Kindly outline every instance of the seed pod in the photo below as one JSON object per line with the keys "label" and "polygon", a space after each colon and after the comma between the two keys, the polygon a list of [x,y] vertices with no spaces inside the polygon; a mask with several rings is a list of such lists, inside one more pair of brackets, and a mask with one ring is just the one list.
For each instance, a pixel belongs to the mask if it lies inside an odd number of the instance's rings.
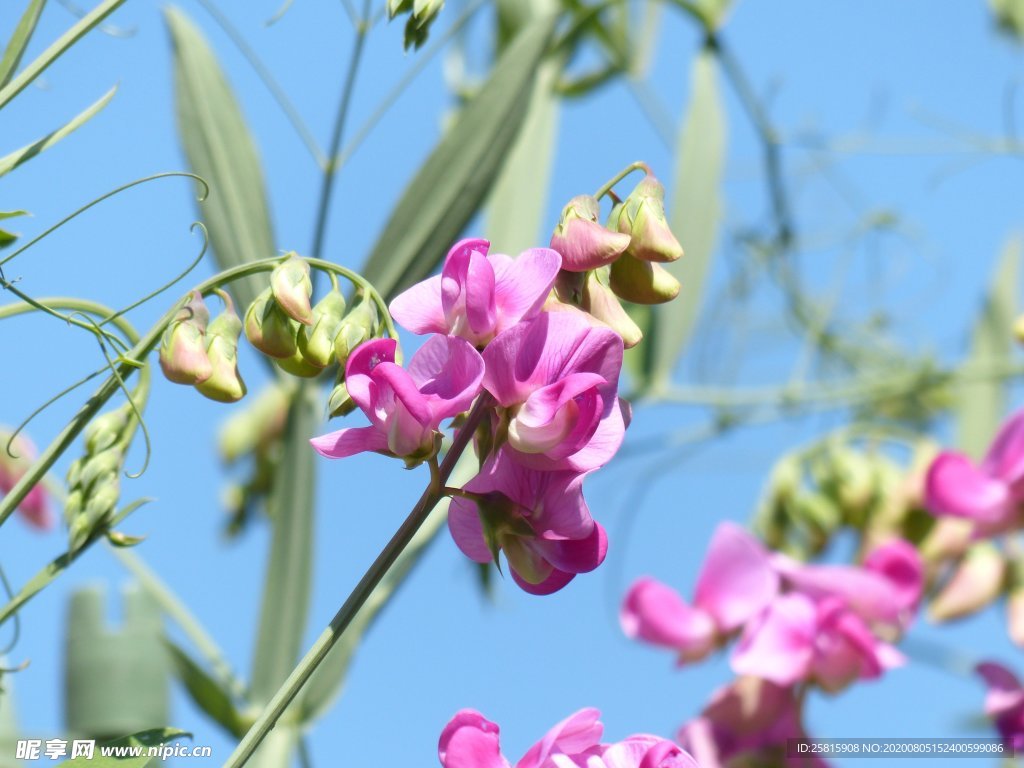
{"label": "seed pod", "polygon": [[293,254],[274,269],[270,277],[271,290],[275,301],[290,318],[305,325],[311,325],[313,321],[311,303],[312,286],[309,263],[298,255]]}
{"label": "seed pod", "polygon": [[658,262],[672,262],[683,256],[683,251],[668,225],[664,208],[664,188],[654,176],[648,174],[634,189],[624,202],[616,223],[619,232],[629,234],[631,238],[628,253],[640,260]]}
{"label": "seed pod", "polygon": [[272,290],[268,288],[260,294],[247,310],[244,325],[246,337],[256,349],[273,358],[285,359],[294,355],[297,349],[297,341],[298,323],[287,315],[273,298]]}
{"label": "seed pod", "polygon": [[599,223],[599,201],[590,195],[581,195],[574,198],[563,208],[559,222],[550,240],[550,247],[562,256],[562,269],[571,272],[584,272],[610,264],[624,252],[630,243],[630,235],[609,230]]}
{"label": "seed pod", "polygon": [[304,326],[300,330],[298,338],[298,347],[302,357],[311,364],[319,368],[326,368],[335,358],[335,340],[343,324],[346,306],[344,296],[334,287],[313,309],[313,322],[311,327]]}
{"label": "seed pod", "polygon": [[209,313],[200,293],[193,290],[190,294],[190,299],[178,312],[164,332],[160,347],[159,358],[162,370],[166,378],[175,383],[192,385],[207,379],[212,373],[211,365],[206,353],[205,336]]}
{"label": "seed pod", "polygon": [[636,258],[627,252],[620,257],[611,265],[610,276],[610,287],[619,297],[638,304],[660,304],[671,300],[677,296],[681,286],[673,276],[658,264]]}
{"label": "seed pod", "polygon": [[196,385],[196,389],[206,397],[219,402],[236,402],[245,396],[247,389],[238,369],[237,358],[238,342],[242,329],[242,323],[235,311],[230,297],[224,292],[225,310],[210,324],[207,334],[207,353],[213,370],[210,377]]}

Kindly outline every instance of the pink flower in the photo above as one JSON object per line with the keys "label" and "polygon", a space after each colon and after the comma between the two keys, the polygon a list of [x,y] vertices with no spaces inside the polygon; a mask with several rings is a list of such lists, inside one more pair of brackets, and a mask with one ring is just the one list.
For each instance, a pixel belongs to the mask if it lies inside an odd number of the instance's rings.
{"label": "pink flower", "polygon": [[583,474],[567,471],[542,472],[521,466],[503,450],[485,464],[480,473],[466,484],[464,491],[480,496],[476,501],[461,497],[453,499],[449,511],[449,528],[455,542],[464,553],[476,562],[488,563],[495,559],[499,549],[504,551],[514,579],[525,591],[535,594],[549,594],[562,588],[577,574],[593,570],[603,562],[607,549],[605,530],[592,519],[582,494]]}
{"label": "pink flower", "polygon": [[777,765],[789,768],[827,768],[828,764],[815,756],[787,758],[787,743],[789,739],[805,739],[806,735],[801,725],[799,704],[793,688],[780,686],[754,677],[742,677],[715,693],[701,716],[683,726],[678,733],[679,743],[691,753],[701,768],[722,768],[733,765]]}
{"label": "pink flower", "polygon": [[[11,491],[28,469],[36,457],[36,449],[28,439],[20,436],[14,438],[8,451],[9,433],[0,428],[0,495],[5,495]],[[31,488],[18,507],[18,511],[31,526],[41,530],[50,530],[54,524],[54,516],[47,492],[41,482]]]}
{"label": "pink flower", "polygon": [[497,334],[523,320],[539,314],[561,265],[561,258],[557,252],[546,248],[536,248],[525,251],[515,259],[498,254],[488,256],[489,242],[481,239],[467,239],[455,244],[447,255],[441,274],[416,284],[395,298],[390,305],[390,312],[400,324],[416,334],[439,333],[462,337],[477,347],[483,347]]}
{"label": "pink flower", "polygon": [[[600,714],[596,709],[582,709],[557,724],[515,764],[515,768],[698,768],[692,758],[671,741],[648,735],[636,735],[616,744],[600,744],[604,726],[598,721]],[[512,768],[510,763],[500,752],[499,727],[474,710],[465,709],[457,713],[443,730],[439,742],[439,758],[443,768]]]}
{"label": "pink flower", "polygon": [[985,714],[993,720],[1001,737],[1011,743],[1015,751],[1024,749],[1024,689],[1017,678],[1011,671],[999,664],[992,662],[983,662],[976,667],[976,671],[983,679],[987,687],[985,702]]}
{"label": "pink flower", "polygon": [[623,440],[625,425],[617,394],[617,385],[622,362],[623,344],[621,337],[609,329],[592,326],[576,312],[552,312],[519,324],[500,334],[488,345],[483,354],[486,365],[484,386],[495,398],[500,406],[495,425],[507,434],[507,447],[511,456],[526,466],[546,470],[565,469],[583,473],[608,463]]}
{"label": "pink flower", "polygon": [[397,342],[392,339],[377,339],[366,342],[355,349],[349,357],[346,367],[346,385],[350,396],[371,421],[373,426],[343,429],[315,438],[311,442],[316,451],[329,458],[341,458],[365,451],[372,451],[414,460],[432,455],[436,433],[441,422],[466,410],[480,391],[484,368],[480,355],[469,343],[459,338],[436,335],[428,340],[412,357],[406,370],[394,363]]}
{"label": "pink flower", "polygon": [[931,463],[925,479],[925,506],[934,514],[966,518],[975,522],[986,532],[999,532],[1013,527],[1017,523],[1020,503],[1024,500],[1024,409],[1014,414],[1001,428],[980,465],[976,465],[965,455],[951,451],[942,452]]}
{"label": "pink flower", "polygon": [[779,589],[779,578],[772,566],[768,553],[759,542],[739,526],[732,523],[724,523],[717,528],[709,547],[707,556],[698,578],[693,606],[689,605],[671,588],[651,578],[641,578],[628,590],[620,615],[621,626],[628,636],[676,650],[682,662],[699,660],[724,641],[726,637],[762,612],[775,597]]}

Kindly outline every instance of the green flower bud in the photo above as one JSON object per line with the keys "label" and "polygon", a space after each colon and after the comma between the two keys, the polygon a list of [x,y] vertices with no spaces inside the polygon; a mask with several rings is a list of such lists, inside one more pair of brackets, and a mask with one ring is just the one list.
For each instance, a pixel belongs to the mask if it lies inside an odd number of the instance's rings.
{"label": "green flower bud", "polygon": [[81,514],[84,509],[84,492],[79,488],[75,488],[69,492],[65,499],[64,510],[64,520],[66,525],[70,527],[73,521]]}
{"label": "green flower bud", "polygon": [[287,391],[283,386],[271,384],[258,394],[248,407],[233,415],[224,423],[219,436],[219,449],[222,459],[227,463],[231,463],[274,440],[281,434],[286,420],[289,401]]}
{"label": "green flower bud", "polygon": [[330,394],[328,404],[328,411],[331,418],[348,415],[357,407],[349,394],[343,380],[334,387]]}
{"label": "green flower bud", "polygon": [[131,408],[126,404],[95,419],[84,429],[84,436],[87,454],[92,455],[111,447],[119,440],[128,423]]}
{"label": "green flower bud", "polygon": [[562,269],[572,272],[583,272],[610,264],[624,252],[630,244],[629,235],[607,229],[598,222],[599,204],[597,199],[588,195],[581,195],[571,199],[562,211],[559,222],[550,240],[550,247],[562,255]]}
{"label": "green flower bud", "polygon": [[681,286],[673,276],[658,264],[636,258],[628,252],[620,257],[610,266],[610,287],[619,297],[638,304],[660,304],[671,300],[677,296]]}
{"label": "green flower bud", "polygon": [[311,327],[304,326],[300,330],[298,338],[299,350],[306,361],[319,368],[327,367],[335,358],[335,340],[343,324],[346,305],[344,297],[335,287],[312,309],[313,323]]}
{"label": "green flower bud", "polygon": [[683,250],[669,227],[664,211],[664,187],[654,176],[648,175],[637,185],[624,202],[616,223],[618,231],[631,236],[628,253],[641,260],[657,262],[672,262],[683,256]]}
{"label": "green flower bud", "polygon": [[254,347],[270,357],[282,359],[293,357],[297,349],[297,341],[298,323],[286,314],[274,299],[272,290],[268,288],[260,294],[247,310],[244,325],[246,337]]}
{"label": "green flower bud", "polygon": [[200,293],[193,290],[187,303],[180,309],[163,334],[159,355],[160,364],[166,378],[175,383],[193,385],[206,379],[212,374],[212,368],[206,352],[205,335],[209,313]]}
{"label": "green flower bud", "polygon": [[345,317],[335,340],[335,355],[339,365],[344,366],[351,352],[362,343],[374,337],[376,333],[378,320],[376,307],[369,297],[364,296]]}
{"label": "green flower bud", "polygon": [[68,489],[73,489],[79,486],[81,477],[81,473],[84,460],[81,458],[74,460],[69,467],[66,476],[66,481]]}
{"label": "green flower bud", "polygon": [[86,498],[91,497],[91,490],[98,479],[107,476],[112,473],[116,475],[122,467],[123,455],[120,450],[105,450],[88,458],[82,467],[79,487],[86,494]]}
{"label": "green flower bud", "polygon": [[322,372],[323,368],[317,366],[311,363],[303,357],[302,354],[297,347],[295,353],[288,358],[274,360],[275,364],[282,370],[292,375],[307,378],[314,378]]}
{"label": "green flower bud", "polygon": [[622,337],[625,348],[630,348],[639,343],[643,337],[642,331],[627,313],[612,290],[600,279],[599,274],[608,270],[594,270],[587,274],[582,296],[582,308],[597,320],[609,327]]}
{"label": "green flower bud", "polygon": [[929,614],[932,620],[938,622],[958,619],[974,613],[990,604],[1003,590],[1006,573],[1006,563],[1001,553],[991,542],[982,541],[972,545],[950,578],[929,606]]}
{"label": "green flower bud", "polygon": [[290,318],[305,325],[312,325],[313,317],[310,301],[312,292],[312,284],[310,276],[310,268],[308,262],[295,254],[293,254],[274,269],[270,279],[272,293],[275,301]]}
{"label": "green flower bud", "polygon": [[196,389],[206,397],[219,402],[236,402],[245,396],[247,389],[238,369],[237,358],[238,342],[242,329],[242,323],[235,311],[233,304],[228,294],[224,293],[225,309],[210,325],[207,332],[207,352],[212,368],[212,375],[204,381],[196,384]]}

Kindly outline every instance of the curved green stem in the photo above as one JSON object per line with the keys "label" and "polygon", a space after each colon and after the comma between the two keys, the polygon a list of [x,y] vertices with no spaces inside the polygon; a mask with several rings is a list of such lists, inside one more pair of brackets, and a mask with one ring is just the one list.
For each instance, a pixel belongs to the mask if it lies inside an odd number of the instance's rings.
{"label": "curved green stem", "polygon": [[640,160],[629,165],[609,180],[596,191],[594,197],[599,200],[611,191],[614,186],[620,181],[636,170],[643,170],[647,175],[651,173],[649,166]]}
{"label": "curved green stem", "polygon": [[411,540],[434,507],[444,496],[444,486],[458,459],[468,446],[477,427],[493,402],[485,393],[476,402],[436,472],[432,471],[431,481],[406,519],[366,572],[324,631],[278,690],[224,764],[224,768],[239,768],[250,758],[338,640],[376,587]]}

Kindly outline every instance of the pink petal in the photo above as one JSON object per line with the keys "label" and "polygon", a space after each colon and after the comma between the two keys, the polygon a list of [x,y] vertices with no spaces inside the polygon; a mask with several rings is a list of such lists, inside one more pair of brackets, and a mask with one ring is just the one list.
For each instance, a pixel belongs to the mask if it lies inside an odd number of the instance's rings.
{"label": "pink petal", "polygon": [[[36,484],[28,492],[18,507],[18,513],[34,528],[45,531],[52,529],[55,523],[55,515],[49,503],[49,496],[42,484]],[[0,450],[5,450],[1,445]]]}
{"label": "pink petal", "polygon": [[1010,670],[999,664],[992,662],[982,662],[974,669],[983,679],[988,689],[985,700],[985,711],[988,716],[992,717],[1024,704],[1024,692],[1018,679]]}
{"label": "pink petal", "polygon": [[718,730],[707,718],[699,717],[685,724],[678,732],[677,737],[680,742],[693,756],[700,768],[725,768],[725,764],[719,747],[717,735]]}
{"label": "pink petal", "polygon": [[386,435],[373,426],[357,428],[346,428],[317,437],[310,440],[313,447],[319,454],[328,458],[342,458],[366,451],[380,452],[384,453],[388,451],[388,444]]}
{"label": "pink petal", "polygon": [[474,343],[486,343],[494,332],[496,320],[495,292],[495,275],[486,255],[490,243],[482,240],[462,240],[450,250],[442,270],[442,306],[449,334],[465,337]]}
{"label": "pink petal", "polygon": [[627,593],[620,612],[620,623],[627,636],[678,651],[687,659],[700,659],[715,646],[715,629],[713,620],[702,610],[689,606],[675,590],[649,576],[636,580]]}
{"label": "pink petal", "polygon": [[865,560],[864,567],[868,571],[881,574],[889,583],[901,611],[915,611],[922,594],[924,585],[924,567],[922,559],[916,548],[905,540],[896,538],[876,547]]}
{"label": "pink petal", "polygon": [[490,563],[493,557],[487,545],[477,507],[475,503],[467,499],[455,498],[451,502],[448,515],[448,527],[453,540],[461,551],[468,557],[478,563]]}
{"label": "pink petal", "polygon": [[562,754],[570,756],[578,754],[598,745],[603,732],[603,726],[599,721],[600,713],[597,709],[587,708],[579,711],[557,724],[516,763],[516,768],[543,768],[551,756]]}
{"label": "pink petal", "polygon": [[1004,423],[994,440],[982,462],[981,469],[987,475],[1011,485],[1024,477],[1024,410],[1019,410]]}
{"label": "pink petal", "polygon": [[560,590],[575,578],[576,574],[555,569],[552,571],[551,575],[539,583],[535,584],[525,580],[514,569],[510,568],[510,572],[513,579],[516,584],[527,593],[539,596],[549,595]]}
{"label": "pink petal", "polygon": [[509,442],[518,451],[531,454],[541,454],[556,460],[572,455],[584,447],[596,431],[601,416],[602,402],[597,390],[605,381],[600,375],[593,373],[572,373],[559,381],[541,388],[531,393],[509,426]]}
{"label": "pink petal", "polygon": [[448,330],[442,307],[441,288],[441,278],[438,274],[414,285],[394,298],[389,307],[390,313],[400,325],[415,334],[444,333]]}
{"label": "pink petal", "polygon": [[925,506],[934,514],[961,517],[988,524],[998,523],[1013,515],[1012,501],[1006,484],[977,469],[967,457],[953,452],[943,452],[930,464],[925,481]]}
{"label": "pink petal", "polygon": [[466,709],[458,712],[443,730],[439,740],[438,753],[441,764],[445,768],[509,768],[508,761],[501,755],[499,741],[499,729],[497,725],[487,720],[479,713],[474,710]]}
{"label": "pink petal", "polygon": [[731,658],[731,667],[736,674],[760,677],[783,686],[790,685],[808,676],[813,658],[816,632],[816,610],[813,601],[799,594],[786,594],[776,599],[769,607],[759,621],[748,625]]}
{"label": "pink petal", "polygon": [[717,527],[697,582],[694,604],[713,617],[721,631],[729,632],[741,626],[758,613],[775,597],[779,589],[779,580],[762,545],[743,528],[727,521]]}
{"label": "pink petal", "polygon": [[480,393],[484,370],[483,359],[474,347],[464,339],[440,335],[434,335],[413,355],[408,365],[408,372],[415,386],[426,396],[433,424],[437,424],[468,409],[476,395]]}
{"label": "pink petal", "polygon": [[815,679],[827,691],[838,691],[859,678],[877,678],[884,668],[878,656],[877,648],[879,644],[869,629],[857,615],[846,610],[842,603],[834,597],[819,604],[818,633],[816,652],[813,669]]}
{"label": "pink petal", "polygon": [[361,344],[351,352],[346,363],[346,378],[358,375],[364,375],[369,376],[380,363],[394,363],[397,346],[397,341],[391,337],[382,339],[372,339]]}
{"label": "pink petal", "polygon": [[490,260],[495,272],[495,297],[498,315],[497,330],[499,332],[523,320],[530,319],[539,313],[550,291],[561,266],[561,258],[557,252],[547,248],[532,248],[523,252],[514,260],[502,255],[491,255]]}
{"label": "pink petal", "polygon": [[597,568],[604,561],[607,551],[607,536],[603,527],[594,521],[590,534],[580,539],[562,538],[555,540],[539,536],[535,543],[535,547],[549,563],[559,570],[575,574],[589,572]]}

